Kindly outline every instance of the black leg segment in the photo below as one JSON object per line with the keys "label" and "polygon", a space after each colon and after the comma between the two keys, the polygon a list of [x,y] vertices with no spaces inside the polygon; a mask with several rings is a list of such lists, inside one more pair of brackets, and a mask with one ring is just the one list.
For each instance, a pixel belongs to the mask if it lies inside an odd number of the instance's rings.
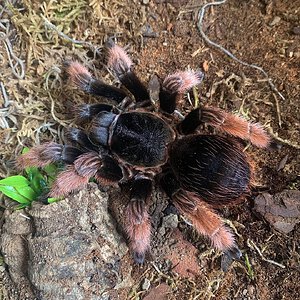
{"label": "black leg segment", "polygon": [[98,96],[102,96],[115,101],[119,104],[127,95],[127,93],[121,89],[108,85],[103,82],[92,77],[90,73],[84,66],[77,62],[72,62],[68,61],[64,63],[65,72],[72,82],[79,88],[89,94]]}
{"label": "black leg segment", "polygon": [[184,120],[177,125],[177,129],[180,133],[185,135],[193,133],[201,123],[201,110],[202,109],[198,108],[193,110],[184,118]]}
{"label": "black leg segment", "polygon": [[112,105],[106,104],[84,104],[82,105],[77,106],[73,109],[74,115],[74,117],[80,122],[86,122],[91,121],[93,117],[94,117],[99,113],[104,111],[108,112],[112,111],[113,107]]}

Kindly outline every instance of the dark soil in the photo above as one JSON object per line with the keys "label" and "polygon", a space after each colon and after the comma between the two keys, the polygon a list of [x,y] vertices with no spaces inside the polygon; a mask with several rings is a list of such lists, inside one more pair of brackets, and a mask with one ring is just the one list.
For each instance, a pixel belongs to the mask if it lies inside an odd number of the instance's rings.
{"label": "dark soil", "polygon": [[[198,236],[180,218],[178,226],[185,238],[199,250],[198,257],[201,271],[193,278],[185,278],[175,275],[165,257],[172,248],[173,241],[165,242],[172,229],[167,229],[164,235],[154,234],[151,259],[161,272],[157,271],[150,262],[132,272],[135,283],[128,295],[128,299],[142,299],[149,291],[141,289],[145,278],[149,279],[152,287],[165,283],[170,286],[169,299],[282,299],[299,299],[300,279],[300,228],[299,224],[288,234],[279,233],[258,213],[253,210],[255,197],[262,192],[273,194],[286,190],[300,190],[300,80],[300,1],[258,0],[243,1],[233,0],[207,10],[204,18],[203,29],[210,39],[221,45],[243,61],[256,64],[264,69],[284,99],[272,89],[261,72],[240,64],[203,41],[197,27],[197,11],[206,1],[124,1],[120,3],[113,1],[94,1],[83,1],[75,5],[72,0],[63,2],[80,8],[76,18],[59,21],[56,10],[41,8],[38,1],[22,1],[14,6],[22,9],[3,16],[12,18],[11,25],[18,37],[10,36],[15,52],[26,62],[26,76],[21,81],[12,74],[4,47],[0,51],[4,59],[1,65],[3,71],[0,77],[12,102],[9,107],[8,127],[2,129],[1,178],[16,172],[9,161],[19,154],[24,144],[31,146],[40,141],[61,138],[62,127],[70,123],[70,116],[65,114],[71,104],[94,100],[67,87],[62,87],[58,72],[64,57],[73,57],[85,63],[106,80],[114,82],[103,66],[103,52],[94,56],[92,50],[66,42],[54,33],[46,33],[39,16],[42,12],[68,35],[101,46],[108,37],[116,36],[120,45],[128,45],[128,50],[136,65],[136,72],[147,82],[152,74],[157,74],[161,77],[176,70],[189,68],[200,69],[205,72],[205,78],[199,89],[200,105],[212,105],[242,115],[249,120],[263,124],[274,138],[274,147],[270,150],[261,150],[249,145],[246,150],[254,163],[256,171],[256,184],[250,197],[241,205],[219,211],[225,218],[231,220],[238,234],[237,241],[244,255],[242,260],[234,263],[227,273],[220,272],[220,257],[209,246],[203,238]],[[160,230],[163,213],[154,209],[157,205],[168,214],[166,200],[158,193],[153,209],[155,230]],[[179,109],[183,113],[193,109],[187,98]],[[260,250],[264,257],[281,265],[261,259]],[[51,114],[51,98],[55,100]],[[17,22],[23,16],[27,21]],[[0,103],[4,109],[4,100],[0,99]],[[245,263],[245,257],[249,257],[249,263]],[[37,26],[36,31],[30,28]]]}

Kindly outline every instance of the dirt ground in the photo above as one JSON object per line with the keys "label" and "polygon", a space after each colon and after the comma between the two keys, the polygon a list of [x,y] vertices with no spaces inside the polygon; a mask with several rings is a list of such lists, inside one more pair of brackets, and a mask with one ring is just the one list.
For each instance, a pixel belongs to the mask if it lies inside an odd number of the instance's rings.
{"label": "dirt ground", "polygon": [[[64,84],[60,73],[63,60],[67,58],[77,59],[87,65],[95,75],[108,82],[117,83],[105,67],[103,44],[109,37],[114,37],[121,45],[126,46],[136,65],[136,71],[146,83],[152,74],[163,76],[179,69],[200,69],[205,72],[205,78],[198,89],[200,105],[213,105],[241,115],[250,120],[263,124],[274,139],[274,145],[271,150],[261,150],[249,145],[246,151],[254,162],[256,171],[256,185],[251,195],[243,205],[221,211],[222,216],[231,221],[238,235],[237,240],[244,255],[240,261],[234,263],[227,273],[220,271],[220,255],[211,250],[207,242],[192,231],[180,217],[176,225],[177,229],[167,228],[165,234],[154,234],[152,253],[154,264],[148,261],[142,268],[133,268],[134,285],[127,292],[126,299],[151,299],[151,294],[156,293],[156,299],[242,299],[299,299],[300,279],[300,227],[299,223],[290,233],[280,233],[260,214],[254,210],[256,196],[264,192],[273,194],[288,190],[300,190],[300,1],[258,0],[230,0],[206,10],[202,26],[204,33],[213,41],[221,45],[243,61],[262,67],[274,84],[274,90],[262,72],[237,62],[203,40],[197,26],[197,12],[207,1],[162,0],[124,1],[107,0],[103,1],[86,0],[40,1],[17,1],[9,0],[5,8],[0,3],[0,44],[1,86],[0,109],[1,179],[16,172],[12,162],[25,146],[31,146],[47,140],[62,140],[63,128],[72,123],[72,117],[68,112],[73,104],[96,101],[91,97],[83,94]],[[188,241],[187,252],[195,248],[198,266],[193,276],[177,275],[173,267],[166,263],[167,252],[177,249],[173,244],[178,237],[176,229]],[[169,214],[162,196],[154,204],[164,209],[164,214],[156,213],[154,228],[158,231],[163,227],[162,218]],[[194,99],[190,102],[188,96],[180,109],[183,114],[192,109]],[[154,291],[156,287],[165,287],[167,294],[163,296],[161,290]],[[46,19],[56,26],[57,31],[45,24]],[[74,39],[69,41],[62,33]],[[145,288],[145,281],[149,283],[149,287]],[[2,204],[2,212],[7,208]],[[170,241],[164,242],[169,235]]]}

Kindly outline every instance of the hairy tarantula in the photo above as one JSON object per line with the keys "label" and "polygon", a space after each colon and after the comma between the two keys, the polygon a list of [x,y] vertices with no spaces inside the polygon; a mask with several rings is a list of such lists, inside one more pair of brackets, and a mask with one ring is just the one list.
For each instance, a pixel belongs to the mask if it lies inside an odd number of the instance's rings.
{"label": "hairy tarantula", "polygon": [[[203,107],[194,109],[181,120],[175,114],[176,104],[185,92],[201,82],[203,76],[200,71],[180,71],[165,78],[160,85],[157,106],[148,91],[133,70],[133,63],[123,48],[109,41],[108,48],[108,66],[126,89],[114,87],[94,78],[85,67],[77,62],[66,62],[65,71],[70,81],[80,89],[90,94],[110,99],[110,104],[85,104],[74,108],[76,119],[82,124],[87,125],[85,129],[69,128],[67,135],[68,144],[64,145],[50,142],[35,147],[18,158],[18,165],[22,168],[33,166],[41,167],[53,162],[62,162],[66,165],[65,170],[59,174],[50,191],[50,197],[64,196],[74,190],[84,188],[92,177],[101,185],[126,185],[130,187],[130,198],[125,211],[125,227],[135,262],[140,263],[144,261],[145,254],[150,247],[151,223],[148,211],[154,180],[158,183],[180,213],[187,217],[199,233],[208,237],[214,247],[224,252],[228,260],[239,258],[241,254],[234,240],[233,235],[213,209],[240,202],[250,190],[252,174],[251,166],[237,138],[247,139],[259,147],[267,147],[270,140],[261,125],[248,122],[242,118],[213,107]],[[201,124],[207,124],[232,137],[225,137],[217,135],[201,135],[196,131]]]}

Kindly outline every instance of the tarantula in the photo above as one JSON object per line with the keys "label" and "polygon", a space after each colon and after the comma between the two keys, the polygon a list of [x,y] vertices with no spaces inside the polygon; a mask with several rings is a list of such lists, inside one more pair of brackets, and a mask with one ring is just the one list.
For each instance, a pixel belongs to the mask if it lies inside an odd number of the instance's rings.
{"label": "tarantula", "polygon": [[[143,263],[146,253],[150,247],[151,223],[148,211],[153,185],[157,182],[173,204],[192,224],[199,233],[208,237],[214,247],[224,252],[228,260],[239,258],[241,254],[236,244],[232,233],[225,225],[214,209],[239,202],[249,193],[252,177],[252,169],[238,139],[247,139],[259,147],[268,147],[270,139],[261,125],[249,122],[240,117],[213,107],[203,107],[194,109],[180,120],[174,112],[179,99],[190,89],[202,81],[203,76],[200,71],[179,71],[166,77],[161,83],[157,95],[158,103],[155,102],[145,86],[137,76],[133,69],[133,63],[123,48],[109,41],[108,46],[108,66],[126,89],[114,87],[94,78],[84,66],[74,61],[66,62],[64,68],[69,80],[80,89],[90,94],[108,98],[110,104],[101,103],[79,105],[73,109],[79,124],[86,124],[85,129],[70,128],[67,133],[68,145],[49,142],[35,147],[18,158],[18,165],[22,168],[30,166],[42,167],[53,162],[63,162],[66,167],[58,176],[50,192],[51,197],[64,196],[74,190],[84,188],[92,177],[102,186],[125,185],[129,186],[130,196],[125,213],[125,228],[135,262]],[[199,134],[197,130],[201,124],[207,124],[230,136]]]}

